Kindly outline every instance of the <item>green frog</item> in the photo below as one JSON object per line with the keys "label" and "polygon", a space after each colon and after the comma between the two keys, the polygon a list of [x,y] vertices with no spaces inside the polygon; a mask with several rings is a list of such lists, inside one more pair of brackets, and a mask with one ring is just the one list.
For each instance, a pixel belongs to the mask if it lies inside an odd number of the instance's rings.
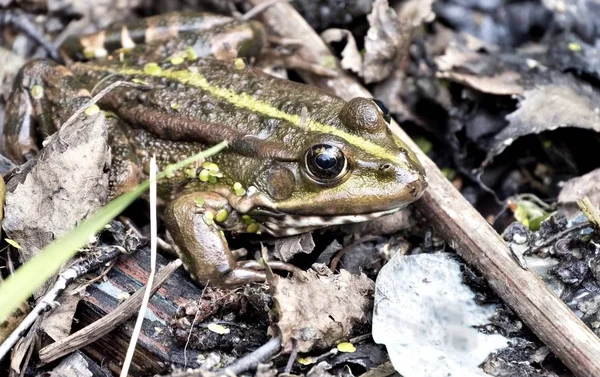
{"label": "green frog", "polygon": [[[265,31],[260,23],[207,14],[173,14],[144,19],[129,25],[115,26],[94,34],[67,40],[61,50],[67,62],[66,66],[46,60],[31,61],[20,70],[8,104],[4,132],[4,152],[20,163],[36,155],[39,136],[51,134],[75,111],[88,104],[92,95],[116,81],[135,82],[138,86],[120,86],[110,91],[97,102],[107,117],[113,162],[110,177],[111,196],[117,196],[147,177],[150,158],[155,155],[160,169],[169,169],[172,164],[224,140],[229,144],[225,150],[194,166],[176,171],[159,182],[159,194],[165,204],[164,221],[177,253],[190,273],[200,282],[223,287],[232,287],[266,280],[263,266],[256,261],[238,260],[241,253],[229,248],[225,234],[264,233],[277,237],[293,235],[332,225],[362,222],[395,212],[418,199],[426,187],[425,171],[412,151],[389,129],[390,113],[382,102],[368,98],[356,98],[346,101],[315,87],[273,77],[249,67],[247,61],[256,58],[265,43]],[[270,267],[291,271],[291,266],[274,260]]]}

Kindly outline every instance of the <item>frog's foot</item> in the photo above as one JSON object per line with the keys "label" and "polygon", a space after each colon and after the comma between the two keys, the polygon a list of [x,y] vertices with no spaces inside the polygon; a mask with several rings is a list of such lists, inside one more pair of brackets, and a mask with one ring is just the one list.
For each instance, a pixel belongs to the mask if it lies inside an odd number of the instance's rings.
{"label": "frog's foot", "polygon": [[[209,192],[203,192],[183,195],[170,203],[165,212],[165,220],[167,228],[175,244],[175,250],[184,263],[185,267],[197,281],[221,287],[233,287],[253,282],[262,282],[266,280],[266,274],[262,271],[256,271],[265,267],[258,262],[254,261],[236,261],[236,257],[242,254],[241,250],[231,251],[221,229],[232,229],[238,223],[244,224],[242,220],[237,213],[233,212],[226,199],[218,194]],[[295,267],[281,262],[268,262],[269,266],[274,269],[295,272]]]}
{"label": "frog's foot", "polygon": [[[298,268],[291,264],[279,261],[268,261],[267,263],[270,269],[274,270],[285,271],[292,273],[296,273],[300,271]],[[258,261],[254,260],[249,260],[245,261],[241,261],[237,263],[237,266],[245,269],[260,270],[266,269],[265,268],[264,264]]]}

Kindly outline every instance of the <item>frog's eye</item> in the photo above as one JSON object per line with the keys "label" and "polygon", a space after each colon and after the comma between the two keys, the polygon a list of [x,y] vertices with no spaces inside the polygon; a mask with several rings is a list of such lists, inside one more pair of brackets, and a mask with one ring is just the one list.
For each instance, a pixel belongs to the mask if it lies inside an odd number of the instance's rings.
{"label": "frog's eye", "polygon": [[321,183],[330,183],[343,177],[347,171],[347,160],[342,151],[338,148],[334,146],[326,144],[317,144],[308,149],[305,156],[305,163],[307,171],[312,178]]}
{"label": "frog's eye", "polygon": [[383,115],[384,119],[387,123],[390,123],[391,119],[391,115],[389,110],[387,106],[386,106],[384,102],[378,99],[373,99],[373,101],[378,107],[381,111]]}

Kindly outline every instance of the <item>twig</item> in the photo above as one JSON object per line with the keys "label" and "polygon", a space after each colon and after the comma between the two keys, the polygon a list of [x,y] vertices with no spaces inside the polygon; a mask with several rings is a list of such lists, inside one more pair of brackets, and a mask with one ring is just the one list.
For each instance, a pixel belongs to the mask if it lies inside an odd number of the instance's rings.
{"label": "twig", "polygon": [[572,226],[547,239],[540,245],[536,246],[532,249],[531,248],[524,250],[523,254],[529,253],[534,254],[540,251],[542,248],[550,245],[556,241],[564,237],[570,233],[592,226],[587,220],[585,222]]}
{"label": "twig", "polygon": [[264,362],[276,354],[281,349],[281,338],[278,336],[273,338],[263,345],[254,351],[239,359],[235,362],[222,370],[215,372],[209,372],[201,368],[187,371],[175,372],[167,375],[164,377],[199,377],[203,376],[218,377],[229,377],[239,375],[247,371],[256,369],[259,363]]}
{"label": "twig", "polygon": [[237,375],[247,371],[256,369],[259,363],[266,361],[276,354],[281,349],[281,338],[277,336],[268,341],[268,342],[254,351],[238,360],[231,365],[225,368],[222,372],[217,374],[226,376]]}
{"label": "twig", "polygon": [[291,371],[298,354],[298,350],[297,343],[296,339],[292,339],[292,349],[289,356],[288,361],[284,370],[284,374],[288,375]]}
{"label": "twig", "polygon": [[11,334],[0,346],[0,360],[2,360],[19,339],[26,334],[27,331],[38,318],[42,314],[56,307],[57,303],[56,301],[58,297],[71,282],[77,278],[117,257],[122,252],[122,248],[112,247],[106,252],[92,258],[84,260],[77,264],[72,266],[60,274],[52,289],[41,299],[35,307]]}
{"label": "twig", "polygon": [[90,106],[96,103],[112,90],[118,87],[129,87],[142,89],[147,89],[149,86],[141,84],[120,80],[109,85],[102,90],[97,94],[90,99],[85,105],[78,108],[63,124],[61,128],[67,127],[77,119],[77,117],[87,110]]}
{"label": "twig", "polygon": [[331,261],[330,270],[336,272],[337,266],[340,261],[342,256],[351,249],[356,246],[366,242],[377,241],[385,240],[385,238],[380,236],[369,235],[360,238],[356,240],[345,246],[336,252]]}
{"label": "twig", "polygon": [[125,359],[120,374],[121,377],[127,377],[141,329],[149,301],[156,272],[157,246],[157,187],[156,180],[157,168],[155,155],[150,159],[150,181],[152,182],[149,189],[150,203],[149,201],[150,211],[150,270],[144,293],[142,302],[131,337]]}
{"label": "twig", "polygon": [[[112,312],[90,325],[74,333],[63,339],[41,349],[39,353],[40,361],[45,364],[55,360],[93,342],[107,334],[127,320],[136,312],[142,301],[145,291],[145,287],[142,287]],[[156,279],[152,287],[152,293],[155,293],[182,263],[180,258],[166,265],[156,276]]]}
{"label": "twig", "polygon": [[[197,322],[199,316],[200,310],[199,306],[194,315],[194,317],[192,323],[191,323],[189,332],[186,341],[184,348],[184,369],[187,368],[188,359],[187,358],[187,352],[188,346],[190,342],[194,327]],[[197,302],[201,302],[208,287],[208,282],[203,289],[201,293],[200,297]]]}
{"label": "twig", "polygon": [[43,48],[44,48],[53,60],[62,61],[56,47],[51,44],[47,40],[33,23],[26,16],[22,11],[0,11],[0,26],[11,25],[16,28],[25,33]]}
{"label": "twig", "polygon": [[242,15],[241,20],[251,20],[271,6],[277,3],[284,2],[288,2],[291,0],[268,0],[257,5],[244,14]]}
{"label": "twig", "polygon": [[[389,127],[407,146],[413,150],[425,168],[430,186],[423,196],[415,205],[430,221],[464,260],[483,274],[491,287],[519,316],[533,331],[561,360],[578,377],[600,376],[600,341],[545,284],[539,277],[530,271],[523,270],[513,259],[507,246],[499,235],[446,178],[439,169],[419,148],[414,141],[393,121]],[[303,40],[305,47],[298,50],[300,57],[309,61],[321,62],[336,61],[322,40],[298,13],[288,4],[275,4],[260,14],[264,23],[282,37]],[[347,100],[354,97],[373,97],[370,93],[350,75],[341,71],[334,79],[315,76],[311,72],[299,71],[299,75],[307,82],[328,90]],[[254,5],[261,4],[262,0],[248,0]]]}

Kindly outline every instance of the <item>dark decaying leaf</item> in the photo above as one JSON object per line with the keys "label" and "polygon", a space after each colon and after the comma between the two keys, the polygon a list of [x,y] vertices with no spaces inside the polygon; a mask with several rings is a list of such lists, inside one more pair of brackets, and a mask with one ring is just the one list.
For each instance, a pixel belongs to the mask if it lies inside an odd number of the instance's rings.
{"label": "dark decaying leaf", "polygon": [[279,260],[286,262],[290,261],[295,255],[300,253],[309,254],[314,250],[315,244],[311,233],[305,233],[303,234],[275,240],[275,243],[273,253]]}
{"label": "dark decaying leaf", "polygon": [[540,85],[531,89],[526,90],[517,110],[507,116],[508,126],[495,136],[492,144],[492,148],[482,166],[484,166],[521,136],[549,131],[564,127],[575,127],[600,132],[600,114],[597,107],[600,102],[600,95],[596,89],[569,76],[556,74],[552,76],[552,83]]}

